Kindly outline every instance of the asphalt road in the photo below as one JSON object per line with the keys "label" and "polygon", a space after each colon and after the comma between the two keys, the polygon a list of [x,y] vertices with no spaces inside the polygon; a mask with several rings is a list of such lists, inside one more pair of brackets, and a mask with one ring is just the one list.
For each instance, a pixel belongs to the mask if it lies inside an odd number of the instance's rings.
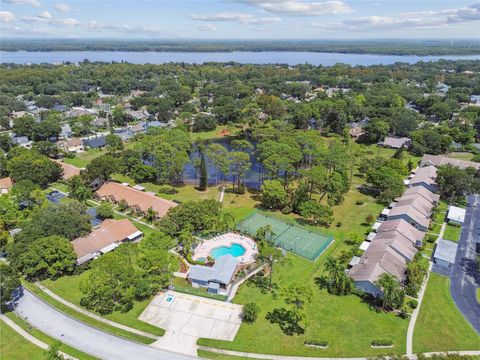
{"label": "asphalt road", "polygon": [[16,312],[26,319],[32,326],[53,337],[80,350],[102,359],[129,360],[135,359],[142,360],[184,360],[197,359],[194,357],[168,352],[126,340],[109,334],[91,327],[67,316],[48,305],[25,290],[23,294],[18,300],[15,307]]}
{"label": "asphalt road", "polygon": [[480,334],[480,306],[476,300],[476,289],[480,284],[480,274],[476,265],[476,260],[474,238],[480,236],[480,195],[468,196],[468,205],[466,209],[466,216],[463,224],[455,261],[451,275],[451,282],[450,291],[453,299],[457,307],[478,333]]}

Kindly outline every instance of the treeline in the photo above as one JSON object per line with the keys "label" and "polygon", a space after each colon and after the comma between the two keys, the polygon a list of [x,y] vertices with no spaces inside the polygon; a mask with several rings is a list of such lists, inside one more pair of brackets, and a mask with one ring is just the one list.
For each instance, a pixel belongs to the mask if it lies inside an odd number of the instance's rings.
{"label": "treeline", "polygon": [[145,51],[168,52],[219,52],[252,51],[256,52],[271,51],[297,51],[339,53],[399,55],[415,55],[419,56],[438,55],[463,55],[480,53],[480,42],[475,40],[458,40],[454,42],[437,40],[419,40],[415,41],[403,40],[388,41],[374,40],[363,41],[313,40],[271,40],[265,41],[243,40],[229,41],[223,40],[211,41],[197,40],[170,41],[148,40],[107,40],[75,39],[71,40],[53,39],[48,40],[38,39],[27,40],[11,39],[2,40],[1,51]]}

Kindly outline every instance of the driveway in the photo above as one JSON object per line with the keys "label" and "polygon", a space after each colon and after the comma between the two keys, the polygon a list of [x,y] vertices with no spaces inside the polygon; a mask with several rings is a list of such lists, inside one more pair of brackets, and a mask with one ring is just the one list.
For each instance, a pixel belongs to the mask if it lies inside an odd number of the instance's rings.
{"label": "driveway", "polygon": [[169,291],[156,296],[140,316],[140,320],[153,324],[166,330],[164,336],[155,342],[153,346],[168,350],[196,356],[198,338],[207,338],[223,340],[233,340],[241,324],[241,318],[242,306],[220,301],[176,292]]}
{"label": "driveway", "polygon": [[23,296],[18,299],[15,311],[21,316],[25,318],[32,326],[53,337],[71,346],[101,359],[124,360],[140,359],[145,360],[186,360],[193,359],[196,357],[169,352],[123,339],[103,332],[71,318],[58,311],[37,298],[25,289]]}
{"label": "driveway", "polygon": [[480,232],[480,195],[468,196],[468,204],[459,242],[455,262],[451,275],[451,285],[450,289],[452,297],[457,307],[477,332],[480,334],[480,306],[476,300],[476,289],[480,283],[480,275],[477,268],[474,239]]}

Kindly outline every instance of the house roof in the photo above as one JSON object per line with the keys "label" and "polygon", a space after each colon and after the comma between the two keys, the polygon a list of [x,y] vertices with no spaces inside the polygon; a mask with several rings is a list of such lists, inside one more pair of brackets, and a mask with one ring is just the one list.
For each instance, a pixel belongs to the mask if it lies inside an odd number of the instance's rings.
{"label": "house roof", "polygon": [[408,188],[403,194],[403,196],[419,196],[425,199],[433,204],[438,202],[440,198],[440,195],[434,193],[422,186],[415,186]]}
{"label": "house roof", "polygon": [[401,234],[397,232],[384,232],[384,233],[377,235],[372,242],[374,244],[383,244],[390,247],[394,250],[399,254],[409,261],[413,259],[417,251],[413,244],[405,237]]}
{"label": "house roof", "polygon": [[188,274],[188,278],[194,280],[206,282],[214,282],[222,284],[228,284],[233,277],[237,268],[239,262],[236,258],[229,254],[216,258],[215,264],[211,267],[204,266],[200,265],[195,265],[191,267]]}
{"label": "house roof", "polygon": [[157,216],[164,217],[170,208],[177,206],[177,204],[171,201],[156,196],[152,193],[144,192],[122,184],[114,182],[106,182],[101,188],[97,190],[96,194],[101,197],[112,197],[117,202],[123,200],[125,200],[130,207],[137,207],[142,211],[146,213],[150,207],[157,213]]}
{"label": "house roof", "polygon": [[13,184],[11,179],[10,177],[0,178],[0,189],[6,189],[8,190],[12,185]]}
{"label": "house roof", "polygon": [[123,241],[133,235],[139,233],[139,230],[127,219],[117,220],[107,219],[101,224],[99,228],[93,231],[85,237],[80,237],[72,241],[72,244],[77,255],[77,259],[81,259],[87,255],[97,252],[115,243]]}
{"label": "house roof", "polygon": [[98,137],[89,139],[84,139],[83,142],[86,146],[93,148],[101,147],[106,145],[106,137],[104,136],[100,136],[102,137]]}
{"label": "house roof", "polygon": [[62,179],[68,179],[76,175],[80,175],[80,173],[81,169],[69,164],[63,162],[59,160],[53,160],[57,163],[62,167],[63,171]]}
{"label": "house roof", "polygon": [[480,163],[470,161],[455,159],[450,158],[439,155],[434,155],[424,154],[420,163],[424,166],[429,165],[440,166],[449,164],[453,166],[459,167],[461,169],[465,169],[469,167],[474,167],[472,168],[480,169]]}
{"label": "house roof", "polygon": [[409,138],[405,137],[398,138],[396,137],[386,137],[383,142],[383,146],[388,146],[394,148],[399,148],[406,145],[411,141]]}
{"label": "house roof", "polygon": [[414,245],[417,241],[422,241],[425,236],[425,233],[419,230],[403,219],[399,219],[397,220],[388,220],[382,223],[382,224],[377,230],[377,234],[381,235],[383,233],[399,233],[407,239]]}
{"label": "house roof", "polygon": [[449,220],[456,221],[462,223],[464,222],[466,211],[464,208],[460,208],[455,206],[449,206],[448,210],[447,219]]}
{"label": "house roof", "polygon": [[395,217],[405,215],[414,221],[418,224],[426,228],[428,228],[430,221],[430,219],[412,205],[408,205],[400,206],[397,204],[391,211],[388,217],[389,220],[394,220]]}
{"label": "house roof", "polygon": [[448,262],[452,264],[454,263],[458,245],[457,244],[453,242],[448,240],[440,239],[437,244],[435,249],[434,258]]}
{"label": "house roof", "polygon": [[428,217],[431,215],[431,211],[434,205],[427,200],[423,198],[418,196],[406,195],[402,195],[401,197],[396,199],[397,200],[397,204],[396,205],[393,209],[398,206],[403,206],[410,205],[412,206],[423,214]]}

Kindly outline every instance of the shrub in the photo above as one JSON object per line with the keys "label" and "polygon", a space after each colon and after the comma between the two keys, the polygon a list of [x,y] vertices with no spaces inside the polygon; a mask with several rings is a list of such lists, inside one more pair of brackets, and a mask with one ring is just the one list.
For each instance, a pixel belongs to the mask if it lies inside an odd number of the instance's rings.
{"label": "shrub", "polygon": [[371,214],[370,214],[365,218],[365,222],[368,224],[372,224],[375,220],[375,217]]}
{"label": "shrub", "polygon": [[336,227],[338,227],[338,228],[342,226],[343,223],[340,221],[336,223]]}
{"label": "shrub", "polygon": [[391,346],[393,345],[393,341],[389,340],[373,340],[372,342],[371,340],[371,345],[374,346]]}
{"label": "shrub", "polygon": [[103,202],[97,207],[96,212],[98,217],[102,219],[110,219],[114,217],[114,213],[113,208],[111,204],[107,202]]}
{"label": "shrub", "polygon": [[242,318],[244,322],[251,323],[255,322],[258,316],[260,309],[257,304],[253,303],[254,302],[250,302],[246,304],[245,304],[243,308],[242,314]]}
{"label": "shrub", "polygon": [[414,299],[410,299],[412,300],[409,300],[408,305],[411,307],[409,308],[416,309],[418,305],[418,301]]}
{"label": "shrub", "polygon": [[328,345],[328,341],[323,341],[309,340],[305,340],[304,343],[304,345],[308,345],[322,347],[327,347]]}
{"label": "shrub", "polygon": [[173,194],[171,195],[178,193],[178,191],[175,187],[168,185],[162,185],[158,187],[158,193],[161,194]]}
{"label": "shrub", "polygon": [[426,241],[429,243],[434,243],[436,241],[437,237],[436,235],[428,234],[426,237]]}
{"label": "shrub", "polygon": [[361,205],[365,204],[363,203],[365,202],[361,200],[357,200],[355,204],[360,206]]}

